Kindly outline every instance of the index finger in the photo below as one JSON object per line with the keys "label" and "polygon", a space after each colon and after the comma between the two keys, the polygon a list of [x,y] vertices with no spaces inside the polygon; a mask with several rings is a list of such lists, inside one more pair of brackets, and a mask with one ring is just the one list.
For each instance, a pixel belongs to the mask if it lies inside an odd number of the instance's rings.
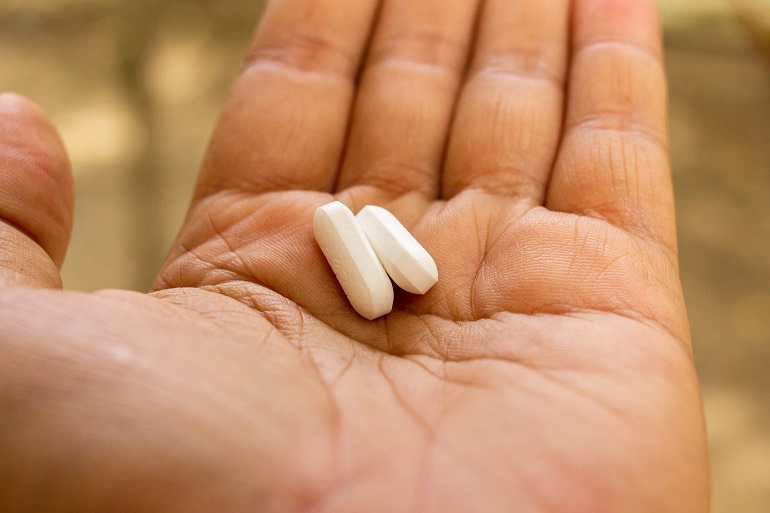
{"label": "index finger", "polygon": [[223,190],[254,192],[300,189],[330,191],[334,184],[346,133],[359,65],[377,9],[377,0],[274,0],[269,3],[254,40],[245,66],[223,111],[202,169],[196,193],[196,199]]}

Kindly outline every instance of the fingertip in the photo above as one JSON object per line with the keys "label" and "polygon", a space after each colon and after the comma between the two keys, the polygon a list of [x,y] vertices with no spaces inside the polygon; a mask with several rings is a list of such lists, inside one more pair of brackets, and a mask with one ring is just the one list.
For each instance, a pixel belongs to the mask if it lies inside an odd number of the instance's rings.
{"label": "fingertip", "polygon": [[[58,268],[63,262],[71,232],[74,206],[74,187],[69,160],[59,135],[46,114],[34,103],[16,93],[1,93],[0,98],[0,220],[28,237],[42,248]],[[24,248],[10,248],[10,251],[22,251]],[[9,248],[1,248],[4,252]]]}

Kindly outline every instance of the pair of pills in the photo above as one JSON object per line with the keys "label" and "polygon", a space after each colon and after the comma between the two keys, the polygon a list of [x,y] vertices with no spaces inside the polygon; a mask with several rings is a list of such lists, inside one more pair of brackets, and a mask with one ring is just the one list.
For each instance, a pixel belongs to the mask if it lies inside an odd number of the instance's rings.
{"label": "pair of pills", "polygon": [[355,216],[343,203],[336,201],[317,208],[313,222],[313,229],[316,240],[335,274],[353,308],[362,316],[372,320],[392,311],[394,295],[391,279],[401,288],[411,293],[424,294],[438,281],[438,271],[433,259],[392,213],[381,207],[367,206]]}

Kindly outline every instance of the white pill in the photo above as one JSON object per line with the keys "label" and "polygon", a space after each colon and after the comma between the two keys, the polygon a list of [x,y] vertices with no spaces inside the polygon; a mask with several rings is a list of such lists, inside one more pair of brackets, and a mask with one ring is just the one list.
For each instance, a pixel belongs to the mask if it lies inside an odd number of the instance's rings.
{"label": "white pill", "polygon": [[371,246],[352,213],[346,206],[338,201],[317,208],[314,216],[313,227],[315,237],[351,304],[360,315],[371,320],[386,314],[392,310],[394,296],[392,284]]}
{"label": "white pill", "polygon": [[373,206],[366,206],[356,217],[366,236],[383,266],[393,281],[401,288],[409,292],[417,294],[425,294],[438,280],[438,272],[435,262],[430,255],[397,219],[394,215],[384,208]]}

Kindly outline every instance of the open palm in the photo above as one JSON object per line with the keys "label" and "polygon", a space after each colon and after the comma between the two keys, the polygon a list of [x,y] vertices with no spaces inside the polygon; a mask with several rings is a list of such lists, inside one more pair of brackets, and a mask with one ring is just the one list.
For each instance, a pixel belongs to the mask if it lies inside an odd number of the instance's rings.
{"label": "open palm", "polygon": [[[150,295],[113,291],[83,295],[56,290],[71,223],[70,175],[58,141],[43,115],[18,97],[5,96],[1,102],[0,254],[0,496],[1,511],[284,512],[484,512],[706,512],[708,499],[703,422],[679,282],[666,139],[665,85],[653,1],[591,0],[528,2],[457,0],[274,0],[268,7],[245,68],[229,100],[212,143],[185,223]],[[353,312],[311,235],[314,209],[337,198],[356,211],[368,203],[388,207],[437,260],[440,282],[423,297],[397,292],[393,313],[371,322]]]}

